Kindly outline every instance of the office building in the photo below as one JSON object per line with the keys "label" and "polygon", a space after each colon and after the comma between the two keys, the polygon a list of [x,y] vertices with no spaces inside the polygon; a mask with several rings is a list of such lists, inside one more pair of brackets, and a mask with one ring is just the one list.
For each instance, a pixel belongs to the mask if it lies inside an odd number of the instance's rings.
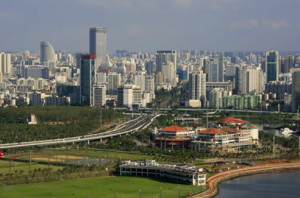
{"label": "office building", "polygon": [[81,62],[80,81],[80,90],[81,100],[81,104],[86,105],[92,105],[93,103],[94,92],[93,89],[95,85],[96,87],[96,72],[95,59],[95,55],[86,55],[82,54],[81,57]]}
{"label": "office building", "polygon": [[11,75],[12,73],[11,55],[12,54],[6,53],[1,52],[0,55],[0,82],[2,81],[1,78],[2,80],[2,75]]}
{"label": "office building", "polygon": [[194,71],[189,74],[189,81],[188,86],[189,100],[196,100],[200,101],[201,100],[204,105],[206,98],[206,74],[201,70],[197,70],[199,71]]}
{"label": "office building", "polygon": [[261,69],[257,67],[246,66],[246,67],[237,68],[237,77],[236,79],[237,83],[237,87],[238,93],[243,94],[256,94],[261,93],[264,91],[265,87],[265,76]]}
{"label": "office building", "polygon": [[147,72],[147,75],[152,75],[156,70],[156,66],[154,61],[147,61],[145,64],[145,68]]}
{"label": "office building", "polygon": [[266,74],[267,82],[272,81],[278,81],[279,71],[280,67],[279,62],[279,53],[280,52],[273,50],[266,52],[266,66],[265,64],[266,70]]}
{"label": "office building", "polygon": [[228,82],[206,82],[206,94],[208,99],[210,97],[208,97],[210,92],[215,88],[221,88],[227,92],[229,94],[227,95],[232,95],[233,89],[233,83],[230,81],[226,81]]}
{"label": "office building", "polygon": [[146,76],[146,72],[144,71],[140,71],[134,74],[134,84],[140,87],[141,88],[141,92],[144,92],[145,90]]}
{"label": "office building", "polygon": [[29,67],[25,67],[24,73],[24,77],[27,78],[31,78],[29,77],[36,79],[41,78],[45,79],[49,79],[49,71],[48,67],[40,66],[27,66]]}
{"label": "office building", "polygon": [[287,55],[286,57],[282,58],[281,65],[281,73],[289,73],[291,68],[293,68],[295,64],[295,57],[292,55]]}
{"label": "office building", "polygon": [[115,72],[110,72],[109,74],[108,72],[107,79],[107,93],[110,95],[117,95],[117,90],[118,88],[121,84],[121,75]]}
{"label": "office building", "polygon": [[[168,51],[157,51],[156,56],[156,72],[162,72],[163,68],[163,65],[167,63],[167,62],[171,62],[173,67],[175,68],[171,69],[174,71],[172,72],[176,72],[177,64],[177,52],[174,50],[170,50]],[[176,76],[176,73],[175,74]]]}
{"label": "office building", "polygon": [[293,80],[292,85],[292,110],[295,112],[299,111],[300,105],[300,71],[297,71],[293,72],[292,76]]}
{"label": "office building", "polygon": [[132,84],[126,84],[124,85],[119,87],[118,90],[118,102],[119,106],[126,106],[132,108],[135,106],[136,107],[142,106],[141,105],[141,97],[142,95],[140,87]]}
{"label": "office building", "polygon": [[47,65],[47,66],[51,63],[55,63],[56,61],[56,55],[54,49],[50,43],[46,41],[42,41],[40,47],[40,60],[41,64]]}
{"label": "office building", "polygon": [[89,39],[90,43],[90,54],[92,54],[96,56],[95,63],[96,67],[96,71],[98,71],[99,66],[103,66],[106,65],[106,55],[107,51],[106,46],[107,28],[101,27],[92,27],[89,32],[90,34]]}
{"label": "office building", "polygon": [[208,78],[208,82],[223,82],[224,80],[224,68],[223,57],[218,55],[214,55],[211,59],[210,61],[209,72]]}
{"label": "office building", "polygon": [[161,72],[163,76],[164,82],[164,84],[169,84],[173,87],[175,87],[177,85],[176,72],[175,67],[173,62],[169,61],[168,61],[162,64],[162,72]]}
{"label": "office building", "polygon": [[106,105],[106,85],[104,84],[96,86],[93,89],[94,93],[93,102],[92,106],[101,107]]}

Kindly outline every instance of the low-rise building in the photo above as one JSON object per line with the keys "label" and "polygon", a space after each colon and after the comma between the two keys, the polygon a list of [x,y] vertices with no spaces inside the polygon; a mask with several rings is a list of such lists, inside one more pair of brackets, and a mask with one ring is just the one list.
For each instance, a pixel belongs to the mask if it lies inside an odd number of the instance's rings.
{"label": "low-rise building", "polygon": [[157,130],[154,131],[155,141],[156,146],[163,148],[171,147],[172,149],[175,148],[181,147],[182,148],[188,147],[189,144],[195,134],[195,131],[191,131],[187,129],[174,125],[172,126],[161,129],[157,131]]}
{"label": "low-rise building", "polygon": [[144,161],[138,162],[125,161],[120,167],[120,176],[139,176],[159,178],[169,180],[175,182],[195,185],[197,186],[206,185],[206,173],[201,169],[197,168],[194,166],[181,165],[165,164],[160,164],[152,160],[148,160]]}
{"label": "low-rise building", "polygon": [[247,147],[257,144],[259,139],[258,134],[258,128],[249,122],[231,117],[228,117],[220,120],[220,124],[218,128],[208,128],[203,130],[199,130],[197,138],[192,141],[190,146],[192,150],[211,149],[219,149],[231,151],[234,150],[239,150],[240,148]]}

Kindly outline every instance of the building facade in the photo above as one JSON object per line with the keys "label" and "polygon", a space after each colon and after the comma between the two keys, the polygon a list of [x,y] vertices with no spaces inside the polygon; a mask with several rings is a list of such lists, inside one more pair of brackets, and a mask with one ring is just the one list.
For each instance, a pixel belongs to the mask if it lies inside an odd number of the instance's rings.
{"label": "building facade", "polygon": [[81,56],[80,83],[80,90],[81,100],[81,104],[85,105],[89,105],[89,106],[93,104],[94,93],[93,89],[96,85],[96,70],[95,59],[95,55],[90,55],[82,54]]}
{"label": "building facade", "polygon": [[96,56],[95,63],[96,67],[96,71],[97,71],[99,66],[107,64],[106,63],[106,55],[107,51],[106,46],[106,42],[107,28],[101,27],[92,27],[91,29],[90,27],[90,32],[89,41],[90,41],[89,45],[90,49],[89,53],[94,55]]}
{"label": "building facade", "polygon": [[266,52],[266,74],[267,82],[272,81],[278,81],[279,71],[280,67],[279,60],[279,52],[274,50],[271,50]]}

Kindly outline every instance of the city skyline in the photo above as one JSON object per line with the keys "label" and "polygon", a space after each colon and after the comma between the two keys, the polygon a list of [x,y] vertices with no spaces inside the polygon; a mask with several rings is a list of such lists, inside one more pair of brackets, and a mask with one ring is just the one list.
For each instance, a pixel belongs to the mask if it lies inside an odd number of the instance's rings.
{"label": "city skyline", "polygon": [[[300,29],[297,19],[299,15],[297,11],[300,2],[293,0],[282,1],[274,0],[271,5],[267,0],[262,2],[257,0],[247,2],[238,0],[203,0],[199,1],[191,0],[168,0],[163,2],[156,0],[145,1],[129,0],[102,1],[90,0],[70,0],[42,2],[35,0],[29,0],[25,2],[16,0],[14,1],[3,1],[0,10],[0,23],[3,28],[0,34],[1,51],[11,51],[38,50],[40,41],[47,40],[58,50],[76,52],[87,52],[89,48],[88,33],[90,27],[99,26],[107,27],[109,31],[107,43],[108,51],[112,52],[117,49],[124,49],[134,51],[155,51],[159,49],[174,49],[178,50],[189,49],[206,49],[212,51],[263,51],[274,49],[281,51],[299,51],[298,43],[300,39],[297,35]],[[282,13],[279,17],[278,13]]]}

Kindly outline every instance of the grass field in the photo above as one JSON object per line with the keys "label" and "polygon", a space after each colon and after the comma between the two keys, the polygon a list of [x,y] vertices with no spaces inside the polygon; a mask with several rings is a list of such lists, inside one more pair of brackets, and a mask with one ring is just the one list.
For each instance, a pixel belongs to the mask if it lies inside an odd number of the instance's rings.
{"label": "grass field", "polygon": [[163,181],[146,178],[136,177],[125,177],[112,177],[90,178],[43,183],[35,184],[27,184],[8,186],[0,186],[1,198],[37,198],[41,197],[46,198],[74,198],[72,197],[81,198],[140,198],[157,198],[161,196],[165,198],[186,197],[190,191],[200,191],[201,187],[171,183]]}
{"label": "grass field", "polygon": [[[29,170],[29,163],[18,162],[12,161],[0,160],[0,173],[3,174],[9,173],[11,172],[15,172],[17,169],[18,171],[23,170],[24,172],[24,174],[28,174]],[[48,168],[50,167],[47,165],[45,165],[34,163],[35,162],[31,163],[31,170],[37,169],[40,168]],[[53,170],[61,169],[63,167],[55,166],[50,166]]]}
{"label": "grass field", "polygon": [[153,159],[154,157],[155,156],[139,154],[124,153],[108,151],[102,151],[84,150],[65,150],[63,151],[47,151],[47,153],[62,154],[67,154],[82,155],[86,155],[102,157],[113,158],[117,158],[134,160],[138,160]]}

